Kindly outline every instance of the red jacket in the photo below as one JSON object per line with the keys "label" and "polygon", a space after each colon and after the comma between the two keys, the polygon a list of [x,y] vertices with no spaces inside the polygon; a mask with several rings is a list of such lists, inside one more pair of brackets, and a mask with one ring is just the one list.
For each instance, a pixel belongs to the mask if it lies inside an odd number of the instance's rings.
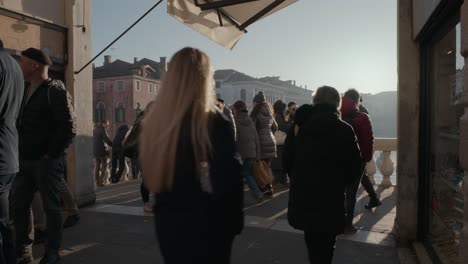
{"label": "red jacket", "polygon": [[350,98],[346,96],[342,98],[342,103],[341,110],[342,118],[345,122],[347,116],[354,116],[350,125],[352,125],[356,135],[361,152],[362,157],[365,162],[369,162],[372,158],[373,154],[373,140],[374,140],[371,122],[369,117],[366,113],[360,112],[358,106],[356,102]]}

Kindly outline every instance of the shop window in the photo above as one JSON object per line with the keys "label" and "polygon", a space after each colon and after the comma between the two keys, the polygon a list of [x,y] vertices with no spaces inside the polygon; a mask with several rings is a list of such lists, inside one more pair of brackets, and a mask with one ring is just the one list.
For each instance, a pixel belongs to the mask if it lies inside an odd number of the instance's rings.
{"label": "shop window", "polygon": [[460,54],[460,26],[458,25],[449,32],[431,48],[431,73],[429,83],[429,125],[430,155],[428,163],[431,180],[429,193],[431,197],[429,203],[430,207],[429,240],[442,263],[458,263],[460,236],[463,226],[464,207],[463,184],[463,178],[464,174],[459,161],[459,151],[460,137],[459,120],[463,112],[460,100],[463,89],[463,83],[464,61]]}
{"label": "shop window", "polygon": [[125,108],[123,104],[124,103],[119,103],[116,108],[115,111],[115,122],[120,123],[121,123],[125,122]]}
{"label": "shop window", "polygon": [[124,91],[124,81],[120,80],[116,82],[116,90],[119,91]]}

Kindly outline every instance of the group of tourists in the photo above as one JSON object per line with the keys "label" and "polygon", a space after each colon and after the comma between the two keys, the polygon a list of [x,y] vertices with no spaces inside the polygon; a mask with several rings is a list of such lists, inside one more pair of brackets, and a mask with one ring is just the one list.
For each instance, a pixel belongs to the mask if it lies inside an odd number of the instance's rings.
{"label": "group of tourists", "polygon": [[[42,231],[45,244],[44,255],[39,264],[51,264],[60,262],[59,250],[61,245],[63,227],[73,226],[79,222],[78,209],[66,180],[66,151],[76,134],[75,118],[72,103],[72,98],[61,81],[49,78],[49,67],[52,63],[50,57],[39,49],[31,48],[22,51],[18,61],[9,55],[0,40],[0,203],[0,263],[10,264],[19,263],[33,263],[32,247],[39,231]],[[68,218],[63,220],[64,210]],[[11,227],[13,222],[14,236]]]}

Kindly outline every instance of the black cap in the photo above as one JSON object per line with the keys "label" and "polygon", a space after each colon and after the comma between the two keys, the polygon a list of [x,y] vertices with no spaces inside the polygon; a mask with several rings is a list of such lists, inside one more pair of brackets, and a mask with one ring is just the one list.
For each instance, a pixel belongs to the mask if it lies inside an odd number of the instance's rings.
{"label": "black cap", "polygon": [[22,55],[28,58],[36,61],[44,65],[48,65],[48,66],[52,65],[52,62],[49,56],[42,51],[38,49],[34,48],[29,48],[21,52]]}

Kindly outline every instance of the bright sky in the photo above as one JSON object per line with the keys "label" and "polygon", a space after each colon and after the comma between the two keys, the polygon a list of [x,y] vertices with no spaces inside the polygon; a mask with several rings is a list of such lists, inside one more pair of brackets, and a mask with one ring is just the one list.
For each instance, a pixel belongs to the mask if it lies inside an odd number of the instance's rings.
{"label": "bright sky", "polygon": [[[377,93],[383,91],[396,90],[397,85],[396,0],[301,0],[296,3],[250,26],[247,33],[232,51],[222,47],[167,15],[165,1],[104,54],[112,55],[113,60],[120,59],[132,62],[134,57],[141,58],[145,57],[158,61],[161,56],[171,57],[177,50],[186,46],[193,46],[206,52],[211,58],[216,69],[234,69],[255,77],[280,76],[282,80],[296,80],[297,85],[307,85],[308,89],[316,90],[318,86],[327,84],[335,87],[342,92],[352,87],[366,93]],[[157,0],[93,0],[93,50],[95,55],[152,6]],[[100,66],[104,58],[99,58],[96,62]]]}

